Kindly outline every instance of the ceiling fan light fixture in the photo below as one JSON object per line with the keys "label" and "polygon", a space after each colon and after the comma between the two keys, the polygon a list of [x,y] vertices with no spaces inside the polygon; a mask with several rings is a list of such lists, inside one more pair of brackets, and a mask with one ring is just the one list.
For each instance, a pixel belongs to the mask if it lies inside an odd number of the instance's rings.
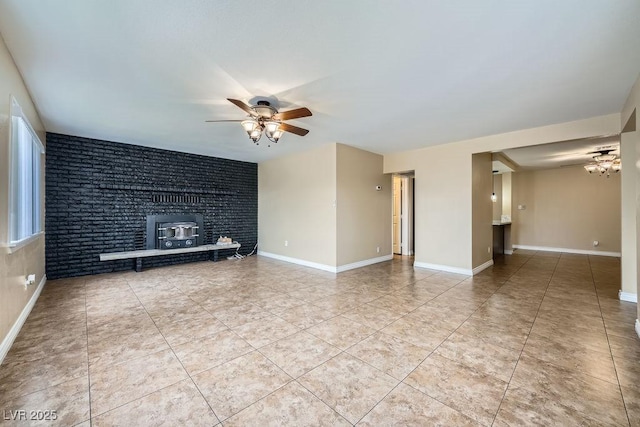
{"label": "ceiling fan light fixture", "polygon": [[283,134],[284,133],[282,130],[278,129],[276,129],[273,133],[265,132],[267,136],[272,142],[277,143]]}
{"label": "ceiling fan light fixture", "polygon": [[259,123],[255,120],[249,119],[241,122],[241,124],[244,129],[251,138],[252,132],[258,128],[259,128]]}
{"label": "ceiling fan light fixture", "polygon": [[621,170],[621,164],[620,160],[616,160],[618,161],[614,161],[611,167],[612,170],[617,173],[618,172]]}
{"label": "ceiling fan light fixture", "polygon": [[279,123],[275,121],[267,121],[265,124],[265,128],[268,135],[272,135],[278,130],[280,123]]}
{"label": "ceiling fan light fixture", "polygon": [[594,172],[599,171],[599,168],[597,164],[593,163],[594,164],[590,164],[584,165],[585,170],[590,174]]}
{"label": "ceiling fan light fixture", "polygon": [[258,126],[249,133],[249,136],[251,140],[255,143],[257,143],[259,139],[260,139],[262,135],[262,131],[260,127]]}
{"label": "ceiling fan light fixture", "polygon": [[240,122],[243,128],[251,140],[257,144],[264,132],[271,142],[278,142],[285,131],[291,133],[301,136],[308,135],[309,130],[285,123],[286,120],[295,119],[312,116],[311,112],[308,108],[304,107],[294,109],[283,112],[279,112],[268,100],[264,99],[258,100],[255,105],[249,105],[240,100],[228,98],[226,99],[249,115],[245,120],[206,120],[206,122]]}
{"label": "ceiling fan light fixture", "polygon": [[600,168],[605,170],[606,171],[610,169],[612,167],[613,163],[612,161],[603,161],[601,162],[600,163]]}
{"label": "ceiling fan light fixture", "polygon": [[603,154],[594,157],[594,160],[600,162],[608,161],[612,161],[616,159],[616,155],[610,154]]}
{"label": "ceiling fan light fixture", "polygon": [[618,155],[611,153],[617,149],[613,146],[612,146],[595,149],[597,150],[588,154],[594,154],[592,163],[583,166],[589,174],[595,172],[601,176],[603,175],[609,177],[612,170],[615,174],[621,170],[621,161]]}

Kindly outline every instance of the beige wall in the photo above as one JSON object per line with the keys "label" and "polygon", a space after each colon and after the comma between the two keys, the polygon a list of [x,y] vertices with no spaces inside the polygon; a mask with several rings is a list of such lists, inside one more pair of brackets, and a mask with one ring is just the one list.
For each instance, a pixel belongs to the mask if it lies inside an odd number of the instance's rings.
{"label": "beige wall", "polygon": [[616,133],[620,131],[620,114],[613,114],[589,119],[512,132],[415,150],[389,154],[384,156],[384,173],[392,173],[415,169],[416,180],[415,201],[416,228],[415,255],[416,263],[440,265],[468,270],[472,269],[472,241],[471,172],[471,156],[475,153],[498,151],[506,149]]}
{"label": "beige wall", "polygon": [[493,178],[492,183],[493,188],[493,192],[496,196],[496,202],[492,203],[492,220],[499,221],[501,217],[503,211],[502,207],[503,201],[503,195],[502,174],[492,174]]}
{"label": "beige wall", "polygon": [[[539,246],[544,247],[620,253],[620,228],[620,199],[620,174],[612,174],[609,178],[588,174],[581,165],[554,169],[513,173],[513,186],[514,206],[523,205],[527,208],[523,210],[514,209],[512,217],[512,241],[514,245]],[[599,246],[593,247],[593,240],[599,241]]]}
{"label": "beige wall", "polygon": [[483,264],[492,259],[492,248],[493,242],[492,219],[493,207],[495,204],[491,201],[492,185],[492,160],[491,153],[482,153],[472,155],[472,268],[475,268]]}
{"label": "beige wall", "polygon": [[636,159],[638,158],[637,137],[636,132],[621,133],[621,144],[620,148],[622,168],[621,172],[621,191],[622,195],[621,206],[621,225],[622,229],[621,244],[622,255],[621,264],[621,291],[636,294],[636,280],[638,276],[637,254],[638,230],[636,222],[637,210],[636,202],[637,182]]}
{"label": "beige wall", "polygon": [[501,177],[501,197],[502,201],[501,205],[502,215],[505,215],[511,218],[512,212],[512,172],[507,172],[500,175]]}
{"label": "beige wall", "polygon": [[[392,254],[392,249],[392,215],[392,183],[390,174],[383,175],[383,156],[341,144],[337,144],[337,265],[340,266]],[[383,188],[379,191],[375,190],[377,185]],[[381,252],[376,252],[379,247]]]}
{"label": "beige wall", "polygon": [[[391,255],[391,175],[383,175],[383,156],[344,145],[333,143],[317,149],[260,163],[258,167],[258,228],[260,252],[295,261],[315,264],[319,267],[338,268],[345,265]],[[374,189],[378,185],[382,186],[381,192]]]}
{"label": "beige wall", "polygon": [[[8,229],[7,217],[8,213],[8,173],[10,94],[15,97],[34,128],[39,135],[42,142],[45,143],[44,129],[30,96],[14,63],[2,39],[0,39],[0,213],[0,246],[0,281],[0,343],[5,338],[32,296],[37,286],[24,287],[25,275],[36,274],[36,286],[43,279],[45,272],[44,249],[44,236],[35,241],[11,253],[3,246],[7,243]],[[44,192],[43,190],[42,206],[44,207]],[[44,160],[42,164],[44,170]]]}
{"label": "beige wall", "polygon": [[[258,165],[258,239],[260,251],[329,266],[336,266],[336,144],[330,144],[320,148],[264,162]],[[283,245],[286,240],[289,246]]]}
{"label": "beige wall", "polygon": [[[635,131],[622,133],[621,149],[625,151],[621,153],[623,180],[622,207],[622,234],[624,238],[622,245],[622,291],[632,294],[640,295],[640,168],[640,127],[638,121],[638,115],[640,115],[640,75],[639,75],[630,93],[621,113],[620,122],[622,128],[626,125],[632,113],[636,111],[636,122]],[[640,304],[638,310],[638,319],[640,319]]]}

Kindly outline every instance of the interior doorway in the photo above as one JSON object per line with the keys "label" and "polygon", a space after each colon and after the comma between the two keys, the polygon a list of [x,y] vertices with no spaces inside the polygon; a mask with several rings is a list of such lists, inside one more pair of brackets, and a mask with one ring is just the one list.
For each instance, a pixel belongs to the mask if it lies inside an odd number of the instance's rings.
{"label": "interior doorway", "polygon": [[415,179],[412,173],[393,175],[393,183],[392,230],[393,253],[399,255],[414,255],[414,209]]}

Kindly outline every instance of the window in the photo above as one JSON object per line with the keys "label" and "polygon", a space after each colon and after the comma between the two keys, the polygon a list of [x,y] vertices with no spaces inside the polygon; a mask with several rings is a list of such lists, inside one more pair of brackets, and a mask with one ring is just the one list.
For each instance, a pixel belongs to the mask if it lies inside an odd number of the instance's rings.
{"label": "window", "polygon": [[10,130],[11,134],[10,149],[10,175],[9,180],[10,184],[9,207],[9,247],[17,246],[27,241],[42,231],[41,210],[41,157],[44,152],[44,147],[23,112],[16,100],[12,96],[11,101],[11,117]]}

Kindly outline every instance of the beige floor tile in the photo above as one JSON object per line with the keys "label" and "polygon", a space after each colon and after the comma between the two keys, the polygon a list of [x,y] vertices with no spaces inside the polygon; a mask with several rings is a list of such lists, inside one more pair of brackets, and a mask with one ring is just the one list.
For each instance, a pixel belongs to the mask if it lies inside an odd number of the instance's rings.
{"label": "beige floor tile", "polygon": [[472,317],[463,323],[456,331],[463,335],[479,339],[486,343],[513,350],[519,351],[523,348],[530,331],[530,326],[524,326],[518,323],[511,324],[509,323],[497,323],[491,322],[478,318]]}
{"label": "beige floor tile", "polygon": [[58,384],[42,390],[7,401],[0,398],[0,404],[3,414],[2,420],[10,426],[13,422],[7,422],[7,418],[11,418],[11,411],[16,414],[24,410],[28,422],[16,422],[15,425],[53,425],[66,426],[75,425],[89,418],[90,408],[88,384],[88,375]]}
{"label": "beige floor tile", "polygon": [[92,416],[98,415],[187,378],[187,373],[173,353],[169,349],[118,364],[90,370],[90,384]]}
{"label": "beige floor tile", "polygon": [[299,328],[304,329],[308,328],[330,318],[335,316],[333,313],[311,304],[306,304],[288,309],[278,313],[279,317]]}
{"label": "beige floor tile", "polygon": [[640,382],[640,359],[636,358],[616,357],[614,355],[614,362],[617,374],[617,377],[621,386],[630,387],[637,387]]}
{"label": "beige floor tile", "polygon": [[366,339],[348,349],[347,352],[395,378],[399,380],[403,379],[423,361],[431,351],[386,334],[379,332]]}
{"label": "beige floor tile", "polygon": [[278,314],[283,311],[292,308],[305,304],[305,301],[291,296],[288,294],[280,294],[270,298],[260,300],[254,303],[263,309],[273,314]]}
{"label": "beige floor tile", "polygon": [[22,361],[35,361],[56,354],[82,352],[86,352],[87,348],[87,336],[85,331],[67,331],[63,329],[59,329],[50,335],[40,336],[33,336],[16,340],[10,351],[10,358],[18,358]]}
{"label": "beige floor tile", "polygon": [[316,325],[307,329],[307,332],[343,350],[363,340],[375,332],[375,329],[360,324],[352,320],[342,316],[337,316]]}
{"label": "beige floor tile", "polygon": [[335,314],[339,314],[352,309],[358,306],[364,304],[357,301],[344,298],[344,293],[339,293],[313,301],[312,304],[327,311]]}
{"label": "beige floor tile", "polygon": [[470,316],[468,320],[475,319],[479,319],[494,323],[517,325],[523,328],[530,328],[536,318],[536,315],[529,312],[524,312],[516,310],[512,310],[502,307],[500,308],[483,305]]}
{"label": "beige floor tile", "polygon": [[90,335],[88,351],[90,366],[99,368],[133,359],[162,350],[168,349],[169,347],[165,339],[155,326],[148,328],[133,329],[129,332],[121,335],[111,335],[107,338]]}
{"label": "beige floor tile", "polygon": [[292,378],[258,352],[254,351],[231,361],[195,375],[193,379],[218,418],[223,421],[271,393],[291,381]]}
{"label": "beige floor tile", "polygon": [[300,329],[277,316],[273,315],[268,316],[253,322],[244,324],[240,326],[233,328],[233,330],[255,348],[259,348],[263,346],[298,332]]}
{"label": "beige floor tile", "polygon": [[499,346],[486,342],[481,339],[465,335],[458,332],[453,332],[434,352],[448,359],[461,363],[478,371],[495,377],[507,382],[510,380],[521,352],[521,351]]}
{"label": "beige floor tile", "polygon": [[241,326],[247,323],[251,323],[269,316],[272,314],[267,311],[258,305],[252,303],[242,304],[243,305],[232,306],[217,310],[215,313],[215,317],[222,322],[229,328],[233,328]]}
{"label": "beige floor tile", "polygon": [[294,379],[309,371],[340,353],[341,350],[314,336],[306,332],[302,331],[265,346],[259,351]]}
{"label": "beige floor tile", "polygon": [[189,374],[194,374],[222,364],[239,356],[252,352],[254,348],[237,334],[230,330],[224,330],[217,333],[204,337],[173,347],[174,352]]}
{"label": "beige floor tile", "polygon": [[412,296],[394,295],[392,294],[383,296],[368,303],[368,305],[394,312],[395,314],[404,315],[416,309],[424,303],[422,300],[415,300]]}
{"label": "beige floor tile", "polygon": [[313,303],[313,302],[336,294],[340,292],[340,290],[336,288],[332,287],[316,286],[309,286],[302,288],[298,289],[288,292],[290,296],[296,299],[302,300],[308,303]]}
{"label": "beige floor tile", "polygon": [[631,427],[636,427],[640,426],[640,391],[638,391],[637,383],[629,387],[623,386],[621,389],[626,409],[630,423]]}
{"label": "beige floor tile", "polygon": [[203,309],[189,313],[176,313],[170,316],[163,316],[155,320],[155,323],[163,337],[168,343],[172,347],[220,332],[229,329],[226,325],[214,317]]}
{"label": "beige floor tile", "polygon": [[432,301],[420,307],[405,316],[409,319],[414,318],[428,323],[433,326],[440,327],[444,329],[453,330],[457,328],[470,317],[468,316],[476,309],[461,309],[455,308],[455,300],[451,306],[441,305],[437,305],[436,301],[432,299]]}
{"label": "beige floor tile", "polygon": [[523,426],[527,425],[548,426],[568,426],[572,425],[589,426],[601,426],[603,422],[584,417],[579,411],[573,408],[565,406],[557,402],[552,396],[547,394],[542,391],[531,391],[523,388],[510,386],[501,405],[495,421],[494,426]]}
{"label": "beige floor tile", "polygon": [[480,424],[459,412],[447,406],[411,387],[401,383],[368,413],[357,425],[362,426],[380,426],[387,425],[410,426],[479,426]]}
{"label": "beige floor tile", "polygon": [[101,304],[98,298],[91,306],[88,302],[87,307],[86,313],[87,317],[87,324],[89,328],[110,323],[117,319],[132,317],[146,312],[145,308],[133,296],[134,300],[126,300],[120,301],[117,299]]}
{"label": "beige floor tile", "polygon": [[218,420],[194,384],[192,380],[187,379],[175,384],[154,392],[96,417],[92,418],[92,425],[97,427],[102,426],[187,426],[212,426],[218,424]]}
{"label": "beige floor tile", "polygon": [[606,424],[627,424],[626,415],[619,386],[593,377],[585,373],[560,367],[523,354],[519,361],[510,384],[514,387],[521,387],[539,394],[547,394],[549,398],[562,405],[576,410],[583,416],[592,418]]}
{"label": "beige floor tile", "polygon": [[433,355],[428,358],[406,378],[403,382],[475,420],[485,425],[491,425],[497,412],[507,386],[507,383],[492,376],[481,373],[467,366],[450,360],[438,355]]}
{"label": "beige floor tile", "polygon": [[391,323],[401,317],[401,315],[375,306],[364,305],[346,312],[341,315],[356,322],[374,329],[378,330],[383,328]]}
{"label": "beige floor tile", "polygon": [[606,331],[608,335],[612,335],[624,338],[630,338],[637,337],[637,333],[635,331],[635,321],[623,322],[625,321],[618,321],[605,318],[604,320]]}
{"label": "beige floor tile", "polygon": [[235,426],[242,427],[251,425],[280,427],[281,426],[307,426],[312,427],[319,426],[351,426],[349,422],[304,388],[294,381],[277,390],[263,399],[257,402],[225,421],[224,425],[230,427]]}
{"label": "beige floor tile", "polygon": [[455,330],[455,327],[445,327],[441,324],[436,326],[429,322],[407,316],[405,316],[382,329],[381,332],[423,348],[431,352],[446,339],[449,334]]}
{"label": "beige floor tile", "polygon": [[565,368],[587,373],[592,376],[609,382],[613,384],[617,384],[617,380],[612,357],[610,351],[595,351],[585,346],[579,345],[577,343],[558,340],[552,340],[546,337],[533,333],[529,336],[523,352],[540,360],[546,361]]}
{"label": "beige floor tile", "polygon": [[[86,406],[91,404],[94,424],[218,424],[200,391],[233,416],[225,421],[234,425],[314,425],[354,423],[385,425],[424,423],[454,425],[474,423],[455,409],[490,425],[506,384],[494,375],[506,380],[516,354],[523,350],[493,425],[637,425],[640,344],[635,333],[636,304],[619,301],[619,259],[519,250],[513,255],[496,258],[492,267],[472,277],[412,268],[413,258],[403,257],[336,275],[256,256],[237,262],[200,262],[145,270],[49,281],[0,368],[0,406],[55,406],[65,411],[58,423],[90,426]],[[201,381],[201,391],[191,384],[185,369]],[[259,351],[230,328],[242,333]]]}
{"label": "beige floor tile", "polygon": [[609,335],[608,339],[610,346],[611,352],[614,358],[625,358],[631,360],[640,360],[640,340],[636,335],[628,338],[618,337],[620,336]]}
{"label": "beige floor tile", "polygon": [[88,377],[87,353],[85,348],[66,353],[54,354],[32,361],[25,361],[18,357],[13,357],[10,353],[0,367],[0,401],[9,400],[51,387],[75,379]]}
{"label": "beige floor tile", "polygon": [[355,423],[365,415],[397,385],[398,381],[352,356],[342,353],[299,378],[299,383],[344,417],[351,423]]}

